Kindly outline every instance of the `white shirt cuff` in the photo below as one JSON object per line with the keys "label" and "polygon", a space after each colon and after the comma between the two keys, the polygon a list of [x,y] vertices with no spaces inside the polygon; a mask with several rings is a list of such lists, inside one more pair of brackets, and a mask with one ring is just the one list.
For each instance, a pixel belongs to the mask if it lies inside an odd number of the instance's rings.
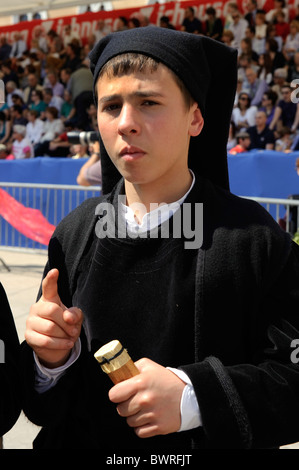
{"label": "white shirt cuff", "polygon": [[196,428],[197,427],[202,426],[201,414],[199,408],[197,400],[192,383],[190,379],[186,373],[181,370],[173,368],[168,367],[166,368],[170,370],[186,383],[185,387],[182,394],[180,407],[181,417],[181,426],[178,432],[185,431]]}
{"label": "white shirt cuff", "polygon": [[79,356],[81,352],[81,342],[79,337],[73,348],[70,356],[67,362],[63,365],[59,367],[51,369],[46,367],[41,364],[35,352],[33,352],[35,363],[36,374],[35,379],[35,390],[40,393],[45,392],[51,388],[56,384],[58,380],[72,364],[76,361]]}

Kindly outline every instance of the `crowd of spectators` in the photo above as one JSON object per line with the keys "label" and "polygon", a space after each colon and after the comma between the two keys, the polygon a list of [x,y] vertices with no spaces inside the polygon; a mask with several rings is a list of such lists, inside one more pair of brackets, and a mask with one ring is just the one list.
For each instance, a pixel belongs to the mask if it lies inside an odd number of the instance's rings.
{"label": "crowd of spectators", "polygon": [[[0,77],[5,85],[5,103],[0,105],[0,158],[63,157],[79,158],[83,156],[92,156],[98,161],[98,152],[94,145],[77,147],[68,142],[67,131],[97,131],[96,109],[93,102],[92,77],[89,67],[88,53],[99,39],[109,33],[104,20],[99,20],[96,30],[83,45],[81,38],[67,24],[60,36],[54,29],[45,33],[42,26],[35,27],[29,48],[19,33],[15,33],[13,43],[9,44],[3,35],[0,39]],[[291,19],[284,0],[274,0],[274,9],[267,12],[259,8],[258,1],[248,0],[247,13],[242,15],[236,3],[228,3],[226,18],[217,18],[216,10],[211,6],[206,9],[204,18],[197,18],[192,7],[186,7],[183,22],[177,29],[195,34],[205,35],[222,42],[238,50],[238,83],[227,148],[229,153],[235,154],[255,148],[279,150],[287,152],[299,148],[299,110],[297,90],[299,79],[299,7]],[[148,19],[119,17],[116,30],[144,27],[149,24]],[[162,16],[158,27],[175,29],[168,16]],[[226,71],[219,71],[219,77]]]}

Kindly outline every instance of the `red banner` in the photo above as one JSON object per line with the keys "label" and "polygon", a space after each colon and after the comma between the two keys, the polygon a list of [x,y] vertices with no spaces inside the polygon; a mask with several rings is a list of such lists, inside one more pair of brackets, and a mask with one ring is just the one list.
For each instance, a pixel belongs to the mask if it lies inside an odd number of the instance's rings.
{"label": "red banner", "polygon": [[0,215],[17,230],[27,237],[37,242],[47,246],[55,228],[55,226],[49,223],[39,210],[26,207],[17,201],[15,199],[2,189],[0,189]]}
{"label": "red banner", "polygon": [[[180,26],[184,18],[184,11],[186,7],[190,6],[194,7],[196,16],[200,19],[205,18],[205,11],[207,7],[212,6],[216,9],[217,16],[223,17],[226,15],[227,5],[231,0],[214,1],[203,0],[191,1],[175,1],[163,4],[157,4],[141,7],[137,7],[123,10],[103,11],[93,13],[89,12],[84,14],[77,15],[45,20],[37,20],[25,22],[21,22],[15,25],[0,27],[0,36],[5,35],[10,43],[13,41],[14,33],[17,31],[22,33],[24,39],[30,48],[31,39],[34,33],[34,28],[41,25],[46,33],[51,29],[55,30],[63,38],[64,28],[66,24],[71,24],[72,30],[80,36],[84,45],[89,35],[93,33],[96,29],[98,20],[103,18],[109,31],[114,31],[116,26],[116,22],[119,16],[124,16],[129,19],[131,17],[142,15],[148,18],[151,24],[158,26],[160,18],[165,15],[169,17],[172,24],[177,28]],[[273,7],[273,0],[259,0],[259,7],[267,11]],[[238,5],[242,13],[246,13],[248,0],[237,0]],[[289,0],[288,5],[291,17],[294,11],[295,0]]]}

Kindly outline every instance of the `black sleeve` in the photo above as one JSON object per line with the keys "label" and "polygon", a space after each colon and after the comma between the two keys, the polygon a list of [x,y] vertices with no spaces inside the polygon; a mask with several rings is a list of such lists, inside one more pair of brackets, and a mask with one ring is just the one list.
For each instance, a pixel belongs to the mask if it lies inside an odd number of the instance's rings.
{"label": "black sleeve", "polygon": [[19,342],[17,333],[9,303],[4,288],[0,282],[0,303],[1,307],[0,314],[0,381],[1,385],[0,390],[0,437],[6,433],[13,427],[17,420],[21,411],[20,398],[21,394],[19,374]]}

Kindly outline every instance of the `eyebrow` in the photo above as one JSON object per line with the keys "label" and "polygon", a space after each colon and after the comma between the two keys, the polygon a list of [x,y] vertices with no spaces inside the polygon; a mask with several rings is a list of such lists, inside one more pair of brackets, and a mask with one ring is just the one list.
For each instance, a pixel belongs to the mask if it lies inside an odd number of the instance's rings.
{"label": "eyebrow", "polygon": [[[129,95],[131,97],[149,98],[150,97],[160,97],[164,96],[160,93],[152,91],[136,91]],[[116,100],[122,99],[122,95],[120,94],[112,94],[110,95],[104,96],[98,100],[98,104],[103,104]]]}

